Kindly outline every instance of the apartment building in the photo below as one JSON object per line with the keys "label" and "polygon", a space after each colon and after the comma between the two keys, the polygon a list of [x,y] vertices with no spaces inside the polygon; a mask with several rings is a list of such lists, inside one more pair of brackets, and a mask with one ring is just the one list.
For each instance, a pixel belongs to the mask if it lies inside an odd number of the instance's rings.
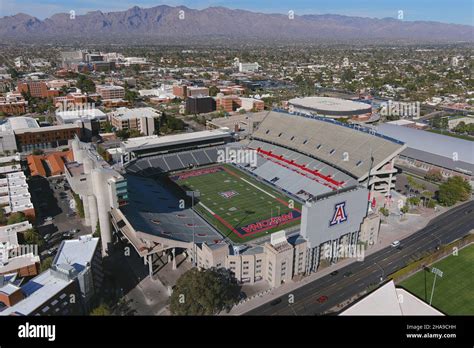
{"label": "apartment building", "polygon": [[124,88],[120,86],[110,85],[97,85],[96,88],[96,92],[100,95],[103,100],[114,99],[123,99],[125,95],[125,90]]}
{"label": "apartment building", "polygon": [[8,215],[17,212],[22,212],[29,220],[34,221],[35,217],[35,212],[34,207],[31,201],[31,197],[26,180],[26,176],[22,171],[15,172],[6,174],[5,177],[0,179],[0,203],[3,207],[4,212]]}
{"label": "apartment building", "polygon": [[219,111],[231,112],[234,111],[240,107],[240,100],[238,96],[234,95],[228,95],[218,94],[215,98],[216,106],[216,110]]}
{"label": "apartment building", "polygon": [[161,113],[150,107],[138,108],[130,109],[123,107],[109,114],[112,125],[114,127],[118,130],[137,130],[144,135],[153,135],[159,126],[159,118],[161,117]]}
{"label": "apartment building", "polygon": [[56,89],[50,89],[47,84],[47,81],[41,80],[30,80],[26,81],[19,81],[17,85],[17,91],[20,93],[30,93],[32,97],[41,98],[53,98],[59,96],[60,92]]}

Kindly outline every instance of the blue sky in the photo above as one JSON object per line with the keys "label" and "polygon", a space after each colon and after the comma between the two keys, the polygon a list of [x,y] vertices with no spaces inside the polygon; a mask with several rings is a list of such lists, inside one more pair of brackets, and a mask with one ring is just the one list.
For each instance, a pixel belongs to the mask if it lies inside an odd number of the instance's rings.
{"label": "blue sky", "polygon": [[323,14],[327,13],[376,18],[392,17],[397,18],[399,9],[403,11],[405,20],[430,20],[448,23],[468,24],[474,25],[474,0],[468,0],[233,0],[101,0],[0,0],[0,17],[23,12],[43,19],[55,13],[75,10],[77,14],[83,14],[89,11],[100,10],[104,12],[124,10],[135,5],[142,7],[150,7],[162,4],[166,4],[171,6],[182,5],[192,8],[200,9],[211,6],[223,6],[261,12],[278,13],[286,13],[291,9],[297,14]]}

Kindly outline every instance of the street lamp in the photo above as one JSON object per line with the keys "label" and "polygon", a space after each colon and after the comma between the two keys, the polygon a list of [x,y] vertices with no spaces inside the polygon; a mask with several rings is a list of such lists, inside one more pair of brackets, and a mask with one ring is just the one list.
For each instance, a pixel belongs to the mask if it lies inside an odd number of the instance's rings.
{"label": "street lamp", "polygon": [[186,191],[186,195],[191,197],[192,203],[191,208],[192,206],[192,220],[193,248],[193,265],[195,268],[197,264],[196,261],[196,256],[195,237],[195,230],[194,211],[194,198],[196,197],[200,197],[200,192],[198,191]]}
{"label": "street lamp", "polygon": [[438,250],[439,247],[441,246],[442,242],[440,238],[433,234],[431,234],[432,236],[436,238],[439,242],[439,243],[436,248]]}
{"label": "street lamp", "polygon": [[382,272],[382,276],[380,278],[380,282],[382,282],[384,278],[384,270],[381,266],[376,263],[378,262],[374,262],[374,266],[375,265],[380,268],[380,269]]}

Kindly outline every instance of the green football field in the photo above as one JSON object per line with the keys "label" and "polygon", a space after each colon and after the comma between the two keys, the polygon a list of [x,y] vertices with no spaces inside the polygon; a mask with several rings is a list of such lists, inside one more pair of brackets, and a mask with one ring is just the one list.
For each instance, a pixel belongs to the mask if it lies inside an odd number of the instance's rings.
{"label": "green football field", "polygon": [[200,196],[195,203],[194,208],[212,225],[223,235],[238,243],[245,242],[299,224],[301,213],[301,205],[270,187],[259,182],[250,176],[229,165],[224,164],[173,174],[170,178],[185,190],[200,191]]}
{"label": "green football field", "polygon": [[[437,277],[434,293],[432,305],[446,314],[451,315],[474,315],[474,244],[459,250],[458,256],[452,255],[430,266],[440,269],[443,273],[443,278]],[[400,284],[403,287],[420,298],[425,300],[425,281],[424,272],[420,271]],[[426,288],[427,298],[426,302],[429,302],[433,285],[434,274],[426,272]]]}

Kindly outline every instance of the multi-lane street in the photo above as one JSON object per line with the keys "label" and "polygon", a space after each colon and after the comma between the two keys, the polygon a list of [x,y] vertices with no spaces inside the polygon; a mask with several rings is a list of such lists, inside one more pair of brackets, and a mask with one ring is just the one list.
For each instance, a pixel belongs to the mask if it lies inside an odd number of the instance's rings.
{"label": "multi-lane street", "polygon": [[[281,296],[281,302],[272,301],[246,313],[246,315],[317,315],[322,314],[337,305],[350,299],[364,290],[371,285],[380,283],[381,277],[385,279],[388,275],[405,266],[415,257],[427,251],[434,251],[439,244],[447,244],[468,234],[470,230],[474,229],[474,201],[470,201],[451,210],[435,218],[424,228],[401,241],[401,248],[388,247],[365,258],[363,262],[355,262],[339,270],[337,275],[329,275],[314,281],[291,292],[294,297],[293,305],[289,303],[287,296]],[[321,303],[317,302],[323,295],[328,299]]]}

